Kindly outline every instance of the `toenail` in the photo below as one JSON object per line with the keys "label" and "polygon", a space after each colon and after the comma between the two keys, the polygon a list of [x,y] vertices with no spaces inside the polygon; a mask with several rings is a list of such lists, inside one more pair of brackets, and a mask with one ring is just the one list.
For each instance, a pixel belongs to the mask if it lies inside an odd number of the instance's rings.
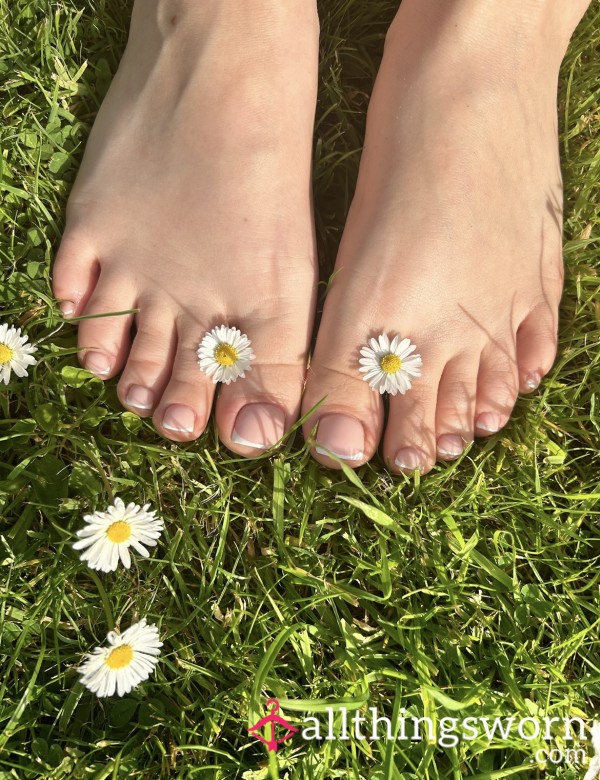
{"label": "toenail", "polygon": [[154,404],[154,397],[151,390],[142,386],[136,385],[131,385],[128,391],[126,399],[126,405],[135,408],[142,410],[151,410]]}
{"label": "toenail", "polygon": [[437,453],[449,458],[456,458],[464,451],[465,443],[461,436],[453,434],[444,434],[438,438],[437,445]]}
{"label": "toenail", "polygon": [[179,433],[193,433],[195,425],[195,415],[192,409],[184,405],[176,404],[168,407],[163,416],[163,420],[162,427],[168,430]]}
{"label": "toenail", "polygon": [[237,444],[256,449],[266,449],[276,444],[283,436],[285,429],[285,412],[279,407],[273,404],[261,403],[247,404],[241,409],[236,418],[231,440]]}
{"label": "toenail", "polygon": [[475,427],[479,430],[485,431],[489,433],[495,433],[499,431],[503,424],[503,420],[499,415],[489,412],[481,413],[476,419]]}
{"label": "toenail", "polygon": [[111,360],[105,355],[99,352],[88,352],[86,355],[84,360],[86,369],[99,376],[104,376],[110,372],[112,364]]}
{"label": "toenail", "polygon": [[525,384],[529,389],[534,390],[538,387],[541,381],[541,376],[538,371],[534,371],[527,374],[525,378]]}
{"label": "toenail", "polygon": [[318,424],[317,435],[317,442],[314,449],[318,454],[326,456],[333,455],[341,459],[349,461],[361,461],[364,457],[364,430],[362,424],[356,419],[340,414],[332,414],[322,417]]}
{"label": "toenail", "polygon": [[74,314],[76,307],[75,303],[70,301],[66,300],[60,303],[59,307],[63,317],[68,318]]}
{"label": "toenail", "polygon": [[410,448],[403,448],[396,453],[395,465],[399,468],[408,472],[412,472],[416,470],[424,471],[423,458],[421,454],[416,449]]}

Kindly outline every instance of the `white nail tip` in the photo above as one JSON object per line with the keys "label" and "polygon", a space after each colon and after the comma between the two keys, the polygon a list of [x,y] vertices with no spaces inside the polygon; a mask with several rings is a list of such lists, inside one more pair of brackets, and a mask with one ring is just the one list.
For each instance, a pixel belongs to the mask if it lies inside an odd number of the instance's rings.
{"label": "white nail tip", "polygon": [[193,428],[183,428],[181,427],[173,426],[163,423],[162,427],[167,430],[178,433],[191,433],[193,432]]}
{"label": "white nail tip", "polygon": [[315,450],[318,454],[328,457],[333,455],[343,460],[348,461],[354,462],[362,460],[364,457],[364,452],[359,452],[352,455],[338,453],[332,450],[328,450],[316,445]]}
{"label": "white nail tip", "polygon": [[244,446],[255,449],[264,450],[268,449],[269,445],[253,442],[242,437],[237,434],[235,430],[234,430],[231,437],[232,442]]}
{"label": "white nail tip", "polygon": [[[128,400],[127,405],[133,408],[146,411],[147,410],[149,410],[153,408],[151,404],[149,405],[144,405],[137,403],[132,402]],[[168,426],[164,426],[162,427],[166,427]]]}
{"label": "white nail tip", "polygon": [[423,472],[423,467],[419,464],[415,466],[406,464],[399,461],[395,461],[396,467],[412,472],[416,471]]}

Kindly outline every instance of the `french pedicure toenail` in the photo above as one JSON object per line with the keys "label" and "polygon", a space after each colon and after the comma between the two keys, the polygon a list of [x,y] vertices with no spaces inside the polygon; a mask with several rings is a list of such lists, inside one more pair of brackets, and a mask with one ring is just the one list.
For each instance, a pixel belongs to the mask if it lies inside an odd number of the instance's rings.
{"label": "french pedicure toenail", "polygon": [[325,416],[319,421],[316,435],[317,441],[315,445],[315,450],[318,454],[326,456],[334,455],[339,458],[348,461],[359,461],[364,459],[364,430],[362,424],[356,419],[340,414],[331,414]]}
{"label": "french pedicure toenail", "polygon": [[437,450],[439,454],[449,458],[455,458],[461,455],[465,447],[465,442],[460,436],[453,434],[444,434],[438,438],[437,445]]}
{"label": "french pedicure toenail", "polygon": [[167,430],[179,433],[193,433],[195,425],[195,416],[193,410],[185,405],[175,404],[168,407],[163,416],[162,427]]}
{"label": "french pedicure toenail", "polygon": [[132,385],[127,392],[126,405],[141,410],[149,410],[153,408],[154,402],[154,396],[151,390],[142,386],[136,385]]}
{"label": "french pedicure toenail", "polygon": [[525,384],[529,389],[534,390],[538,387],[541,381],[541,376],[538,371],[534,371],[527,374],[525,380]]}
{"label": "french pedicure toenail", "polygon": [[251,448],[263,450],[273,446],[282,438],[285,430],[285,413],[281,408],[273,404],[263,403],[247,404],[237,415],[231,439],[234,443]]}
{"label": "french pedicure toenail", "polygon": [[61,313],[65,318],[69,318],[74,314],[76,307],[75,303],[70,301],[66,300],[60,303],[59,306]]}
{"label": "french pedicure toenail", "polygon": [[395,465],[399,468],[408,472],[412,472],[416,470],[422,471],[424,470],[423,459],[421,455],[417,450],[410,448],[403,448],[396,454]]}
{"label": "french pedicure toenail", "polygon": [[489,433],[495,433],[499,431],[503,424],[503,420],[495,413],[487,412],[479,415],[476,420],[476,428],[479,430],[485,431]]}
{"label": "french pedicure toenail", "polygon": [[112,362],[105,354],[98,352],[88,352],[85,357],[84,361],[86,369],[98,376],[106,376],[110,371],[112,366]]}

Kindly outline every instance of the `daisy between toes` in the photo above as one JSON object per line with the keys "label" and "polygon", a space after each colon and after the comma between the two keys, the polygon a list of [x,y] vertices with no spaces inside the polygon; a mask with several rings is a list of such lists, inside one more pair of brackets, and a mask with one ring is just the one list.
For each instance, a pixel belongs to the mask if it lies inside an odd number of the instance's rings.
{"label": "daisy between toes", "polygon": [[363,379],[368,382],[370,387],[381,394],[386,392],[391,395],[404,394],[412,387],[412,380],[421,376],[422,359],[420,355],[414,354],[416,347],[407,338],[401,339],[399,335],[390,340],[386,334],[382,334],[377,338],[371,338],[366,346],[360,349],[361,356],[359,372],[363,373]]}
{"label": "daisy between toes", "polygon": [[251,369],[250,364],[255,358],[250,339],[238,329],[223,325],[214,328],[204,336],[198,349],[198,360],[200,369],[210,377],[214,383],[221,382],[227,385],[245,376],[245,372]]}

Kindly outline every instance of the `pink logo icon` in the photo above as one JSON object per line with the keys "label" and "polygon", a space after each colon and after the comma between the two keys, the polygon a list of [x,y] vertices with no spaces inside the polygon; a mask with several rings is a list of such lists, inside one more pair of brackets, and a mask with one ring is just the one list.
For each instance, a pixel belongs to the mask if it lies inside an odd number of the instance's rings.
{"label": "pink logo icon", "polygon": [[[280,706],[277,699],[269,699],[266,703],[267,710],[273,704],[271,711],[254,725],[248,729],[249,733],[253,735],[267,746],[269,752],[277,752],[279,745],[291,738],[298,729],[294,727],[286,720],[277,714],[279,710]],[[277,739],[275,737],[277,725],[287,731],[281,738]],[[265,738],[260,732],[266,727],[267,735],[270,731],[270,738]]]}

